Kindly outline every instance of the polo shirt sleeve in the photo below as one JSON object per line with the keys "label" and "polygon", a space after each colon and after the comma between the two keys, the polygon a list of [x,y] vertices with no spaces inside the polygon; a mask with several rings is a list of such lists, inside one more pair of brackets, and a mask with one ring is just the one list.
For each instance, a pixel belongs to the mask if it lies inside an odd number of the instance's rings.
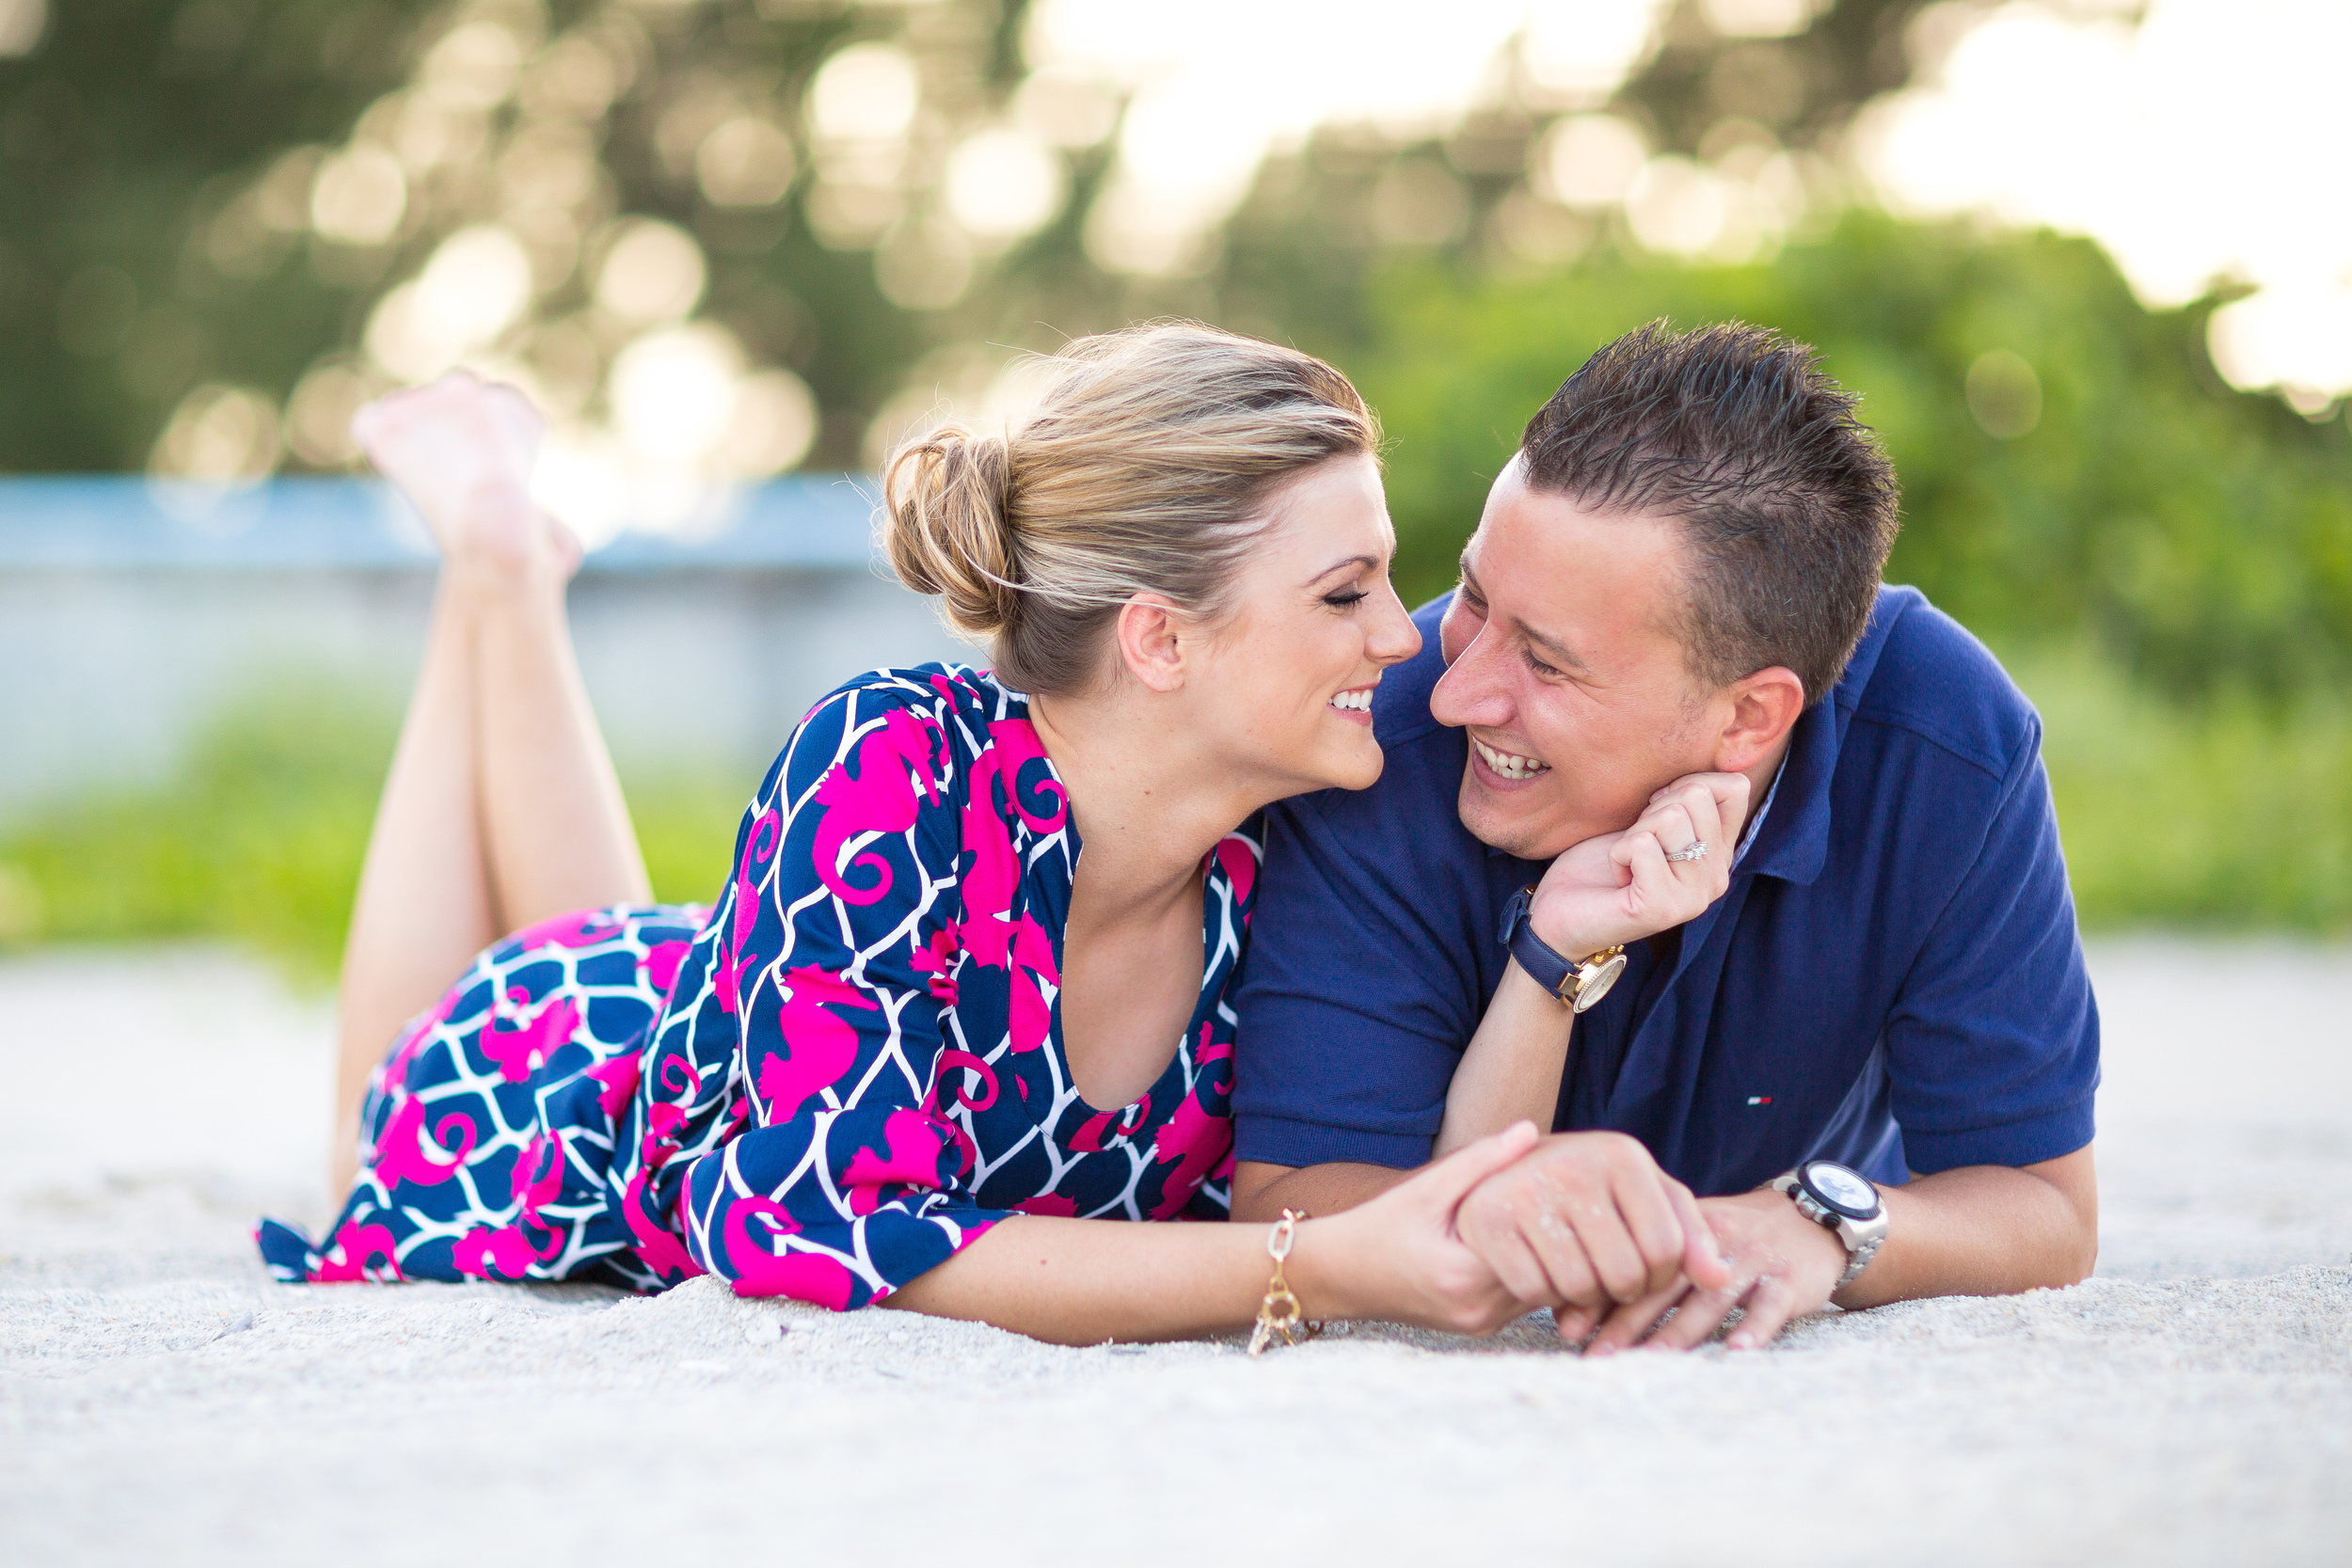
{"label": "polo shirt sleeve", "polygon": [[1346,1161],[1409,1169],[1430,1159],[1452,1075],[1485,1005],[1477,955],[1494,944],[1492,930],[1478,941],[1486,908],[1486,854],[1462,830],[1445,796],[1443,822],[1391,821],[1413,797],[1375,790],[1300,797],[1268,809],[1267,848],[1240,987],[1233,1097],[1236,1158],[1293,1166]]}
{"label": "polo shirt sleeve", "polygon": [[2015,761],[1981,848],[1929,935],[1888,1019],[1885,1039],[1893,1106],[1910,1169],[1921,1175],[1973,1164],[2021,1165],[2061,1157],[2093,1140],[2093,1099],[2099,1080],[2099,1025],[2079,939],[2037,725]]}

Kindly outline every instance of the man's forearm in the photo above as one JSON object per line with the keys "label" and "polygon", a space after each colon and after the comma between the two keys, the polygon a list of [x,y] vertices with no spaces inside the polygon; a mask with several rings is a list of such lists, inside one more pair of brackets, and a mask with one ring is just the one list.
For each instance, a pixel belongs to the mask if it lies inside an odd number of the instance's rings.
{"label": "man's forearm", "polygon": [[1284,1208],[1318,1215],[1329,1215],[1370,1200],[1409,1178],[1414,1172],[1367,1164],[1331,1163],[1295,1168],[1251,1161],[1236,1164],[1232,1184],[1232,1218],[1238,1221],[1273,1222]]}
{"label": "man's forearm", "polygon": [[1835,1298],[1841,1307],[1860,1307],[1941,1295],[1994,1295],[2077,1283],[2090,1275],[2097,1254],[2097,1196],[2092,1150],[2088,1147],[2065,1157],[2023,1167],[1972,1166],[1919,1178],[1905,1186],[1883,1189],[1890,1222],[1887,1243],[1865,1273]]}

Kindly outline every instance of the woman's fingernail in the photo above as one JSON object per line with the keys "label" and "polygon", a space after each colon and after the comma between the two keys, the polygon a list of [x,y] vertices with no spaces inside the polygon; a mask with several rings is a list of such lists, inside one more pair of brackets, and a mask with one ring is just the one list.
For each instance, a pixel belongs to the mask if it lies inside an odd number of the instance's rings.
{"label": "woman's fingernail", "polygon": [[1588,1356],[1599,1356],[1604,1357],[1614,1354],[1616,1347],[1609,1342],[1596,1342],[1586,1347],[1584,1354]]}

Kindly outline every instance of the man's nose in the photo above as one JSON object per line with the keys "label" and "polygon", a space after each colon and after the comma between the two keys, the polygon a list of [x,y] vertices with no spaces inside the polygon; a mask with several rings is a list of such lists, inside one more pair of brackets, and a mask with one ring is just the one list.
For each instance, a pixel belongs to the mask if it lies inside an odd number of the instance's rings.
{"label": "man's nose", "polygon": [[1489,623],[1481,626],[1476,635],[1446,670],[1432,691],[1431,713],[1438,722],[1456,728],[1471,725],[1493,728],[1506,727],[1513,711],[1503,670],[1498,662],[1502,644]]}

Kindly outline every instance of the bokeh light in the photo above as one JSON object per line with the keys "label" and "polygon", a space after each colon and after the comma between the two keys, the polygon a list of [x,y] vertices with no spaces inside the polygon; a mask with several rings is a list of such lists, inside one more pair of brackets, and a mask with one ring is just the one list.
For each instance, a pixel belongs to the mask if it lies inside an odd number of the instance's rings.
{"label": "bokeh light", "polygon": [[364,341],[373,359],[392,376],[410,383],[431,378],[491,344],[518,319],[532,298],[532,261],[520,241],[502,226],[481,223],[457,231],[438,245],[418,278],[385,294],[370,319]]}
{"label": "bokeh light", "polygon": [[628,222],[611,241],[596,277],[596,301],[626,323],[647,323],[678,320],[690,314],[701,298],[708,273],[699,243],[681,228],[657,220],[644,219]]}
{"label": "bokeh light", "polygon": [[948,158],[946,193],[949,214],[975,237],[997,241],[1011,240],[1037,230],[1060,212],[1067,185],[1062,162],[1037,134],[1018,126],[983,130],[961,142]]}
{"label": "bokeh light", "polygon": [[46,30],[48,12],[47,0],[0,0],[0,58],[17,57],[31,54],[41,42]]}
{"label": "bokeh light", "polygon": [[832,56],[816,74],[809,92],[809,110],[814,131],[819,137],[851,141],[887,141],[904,134],[920,104],[920,81],[914,62],[903,50],[882,42],[852,44]]}
{"label": "bokeh light", "polygon": [[2280,387],[2303,404],[2323,407],[2352,386],[2352,204],[2342,198],[2344,72],[2352,58],[2352,8],[2336,0],[2150,0],[2137,27],[2123,7],[2012,3],[1983,16],[1950,0],[1915,20],[1909,39],[1923,71],[1911,88],[1872,108],[1856,128],[1856,146],[1888,203],[1917,214],[1981,211],[2010,223],[2043,224],[2097,238],[2150,306],[2180,305],[2218,282],[2252,285],[2256,294],[2216,316],[2216,363],[2241,388]]}
{"label": "bokeh light", "polygon": [[398,230],[406,207],[407,184],[401,163],[384,149],[364,143],[331,156],[319,166],[309,201],[310,221],[322,237],[343,244],[362,245],[381,244]]}
{"label": "bokeh light", "polygon": [[235,488],[255,484],[274,471],[280,458],[278,408],[266,394],[249,388],[208,383],[192,390],[181,401],[154,448],[150,471],[160,480],[190,482],[198,487]]}

